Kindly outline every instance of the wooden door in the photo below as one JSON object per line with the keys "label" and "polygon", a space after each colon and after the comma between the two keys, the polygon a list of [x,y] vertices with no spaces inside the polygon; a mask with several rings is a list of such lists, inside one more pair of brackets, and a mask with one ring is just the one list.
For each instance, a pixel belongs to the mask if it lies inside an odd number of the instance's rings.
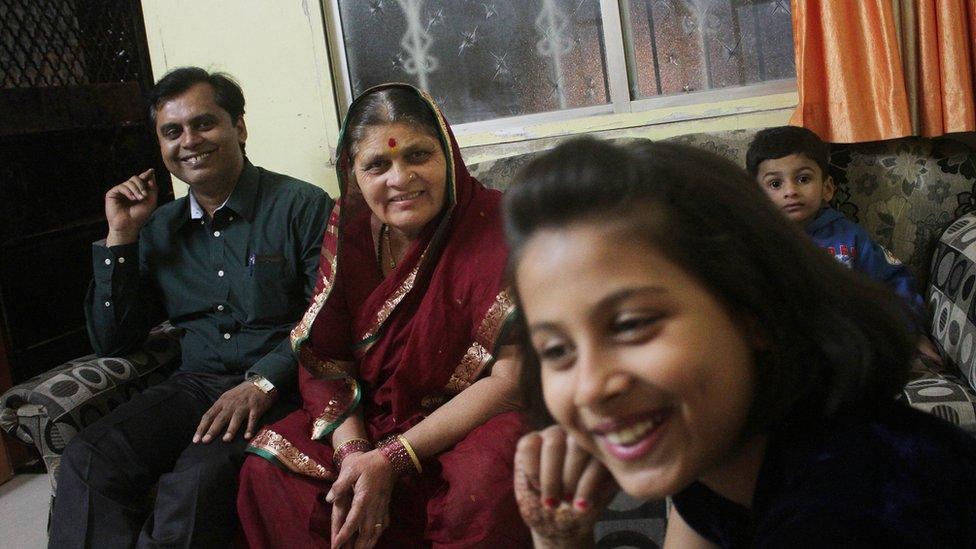
{"label": "wooden door", "polygon": [[[131,0],[105,0],[81,3],[73,0],[0,0],[0,127],[0,351],[0,392],[77,356],[90,353],[82,305],[91,274],[91,243],[106,236],[103,197],[108,188],[149,167],[155,167],[162,203],[173,196],[169,176],[163,168],[143,99],[152,83],[140,2]],[[9,474],[12,459],[0,445],[0,479]],[[20,444],[7,439],[7,449]]]}

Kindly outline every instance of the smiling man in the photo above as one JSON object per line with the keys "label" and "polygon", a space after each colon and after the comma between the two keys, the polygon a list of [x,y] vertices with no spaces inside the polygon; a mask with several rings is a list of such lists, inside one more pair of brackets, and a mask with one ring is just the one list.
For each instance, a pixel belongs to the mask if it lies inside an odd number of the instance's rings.
{"label": "smiling man", "polygon": [[[138,348],[153,325],[164,317],[181,330],[182,365],[168,380],[153,386],[79,433],[63,453],[49,539],[51,547],[88,547],[227,546],[235,532],[237,476],[245,444],[261,424],[294,409],[293,399],[284,398],[294,388],[297,362],[287,338],[303,312],[315,283],[322,236],[332,202],[320,188],[252,165],[243,153],[247,134],[242,90],[229,76],[189,66],[169,72],[153,87],[149,108],[167,170],[190,185],[189,195],[158,208],[154,170],[147,170],[110,189],[104,196],[109,235],[93,245],[94,277],[85,305],[92,345],[100,356],[115,356]],[[145,497],[158,482],[156,500],[149,504]]]}

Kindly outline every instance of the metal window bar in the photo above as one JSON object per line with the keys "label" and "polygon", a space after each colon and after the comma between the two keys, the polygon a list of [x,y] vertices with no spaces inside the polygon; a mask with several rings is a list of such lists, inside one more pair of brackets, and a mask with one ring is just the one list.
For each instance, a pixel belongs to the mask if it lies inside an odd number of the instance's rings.
{"label": "metal window bar", "polygon": [[603,37],[606,51],[606,57],[607,76],[610,94],[610,101],[613,106],[614,113],[626,113],[631,111],[630,99],[631,101],[625,40],[620,9],[628,7],[615,0],[601,0],[601,9]]}

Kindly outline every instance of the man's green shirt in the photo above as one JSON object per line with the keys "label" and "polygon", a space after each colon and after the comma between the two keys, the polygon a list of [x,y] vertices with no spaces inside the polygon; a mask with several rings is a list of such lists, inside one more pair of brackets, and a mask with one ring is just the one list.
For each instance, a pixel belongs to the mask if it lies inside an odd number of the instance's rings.
{"label": "man's green shirt", "polygon": [[116,356],[132,350],[143,341],[150,328],[164,318],[183,331],[181,338],[182,362],[179,370],[227,374],[261,374],[277,387],[288,388],[294,385],[297,361],[288,341],[289,332],[304,313],[316,281],[321,241],[333,202],[323,190],[304,182],[256,167],[246,161],[238,182],[225,204],[210,217],[193,218],[189,195],[158,208],[142,228],[138,243],[109,247],[100,242],[93,244],[94,278],[85,304],[90,339],[99,356]]}

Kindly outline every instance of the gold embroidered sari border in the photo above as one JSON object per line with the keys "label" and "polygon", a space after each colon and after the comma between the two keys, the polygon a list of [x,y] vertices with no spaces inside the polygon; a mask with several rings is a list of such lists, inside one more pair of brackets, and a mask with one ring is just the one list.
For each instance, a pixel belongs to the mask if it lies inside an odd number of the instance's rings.
{"label": "gold embroidered sari border", "polygon": [[325,480],[332,480],[336,477],[332,472],[296,448],[283,436],[269,428],[265,428],[257,436],[253,438],[246,451],[278,464],[288,470],[297,474]]}
{"label": "gold embroidered sari border", "polygon": [[515,306],[506,289],[499,293],[483,319],[476,334],[475,340],[465,353],[452,375],[445,388],[448,392],[457,393],[469,387],[482,372],[494,359],[492,352],[497,344],[497,339],[512,316],[515,310]]}
{"label": "gold embroidered sari border", "polygon": [[345,420],[358,406],[362,397],[362,392],[358,381],[348,376],[344,380],[346,387],[346,391],[338,394],[329,401],[317,418],[313,421],[310,436],[314,440],[322,440]]}
{"label": "gold embroidered sari border", "polygon": [[[313,298],[310,305],[303,315],[301,320],[292,330],[290,334],[290,340],[293,351],[297,351],[303,342],[308,338],[312,324],[324,305],[331,292],[336,277],[337,267],[338,245],[336,255],[332,254],[323,244],[322,252],[320,256],[320,261],[326,261],[329,266],[329,271],[323,278],[323,287]],[[327,232],[335,237],[338,243],[338,225],[330,222],[327,227]],[[338,219],[339,215],[340,204],[334,205],[332,216]]]}
{"label": "gold embroidered sari border", "polygon": [[339,379],[348,376],[353,365],[352,361],[321,360],[313,354],[308,347],[302,346],[298,351],[299,363],[316,378],[327,379]]}
{"label": "gold embroidered sari border", "polygon": [[491,353],[478,342],[474,342],[468,349],[448,382],[446,389],[450,392],[455,393],[459,393],[471,385],[473,381],[489,362],[493,358]]}
{"label": "gold embroidered sari border", "polygon": [[515,305],[507,290],[503,290],[496,296],[495,300],[484,317],[477,333],[476,340],[486,347],[493,347],[496,343],[498,337],[506,321],[515,310]]}
{"label": "gold embroidered sari border", "polygon": [[377,337],[382,326],[402,300],[410,291],[414,286],[419,269],[424,260],[425,252],[421,257],[418,263],[389,298],[384,303],[382,307],[377,311],[375,322],[356,344],[354,351],[358,358],[362,357]]}

